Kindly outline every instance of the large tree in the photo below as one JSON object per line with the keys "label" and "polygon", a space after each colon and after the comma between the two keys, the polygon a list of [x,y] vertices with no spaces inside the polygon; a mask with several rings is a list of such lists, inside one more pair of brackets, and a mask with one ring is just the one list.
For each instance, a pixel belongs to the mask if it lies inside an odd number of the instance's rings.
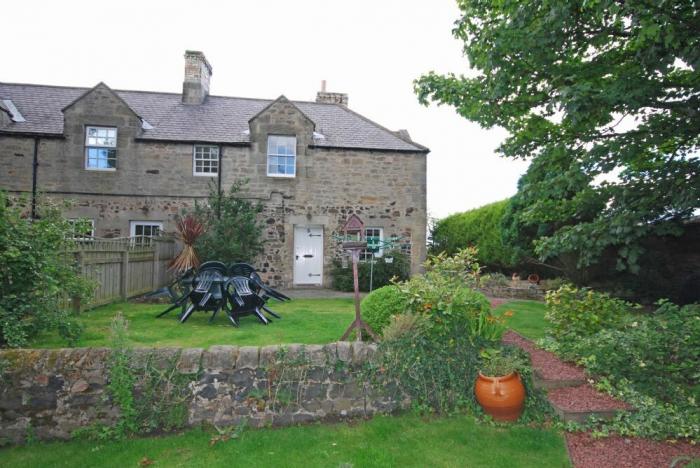
{"label": "large tree", "polygon": [[619,255],[618,267],[635,270],[641,250],[638,240],[651,234],[681,233],[684,220],[700,207],[700,5],[700,1],[643,1],[601,0],[586,1],[458,0],[463,15],[456,23],[454,35],[464,42],[464,52],[474,73],[466,76],[427,74],[415,81],[416,91],[422,103],[434,102],[454,106],[459,114],[486,127],[501,126],[510,134],[498,150],[503,156],[533,160],[527,174],[522,178],[509,215],[510,236],[536,239],[528,246],[541,259],[573,257],[580,268],[595,262],[612,246]]}

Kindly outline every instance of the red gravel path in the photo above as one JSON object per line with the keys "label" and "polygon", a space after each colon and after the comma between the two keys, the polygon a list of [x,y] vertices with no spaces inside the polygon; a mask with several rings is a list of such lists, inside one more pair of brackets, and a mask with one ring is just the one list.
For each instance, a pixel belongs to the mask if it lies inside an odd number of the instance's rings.
{"label": "red gravel path", "polygon": [[531,357],[533,367],[541,379],[546,380],[581,381],[585,381],[585,375],[583,370],[575,365],[563,362],[556,356],[552,353],[539,349],[529,340],[512,331],[507,331],[501,340],[505,343],[517,346],[523,349],[529,353]]}
{"label": "red gravel path", "polygon": [[548,399],[556,406],[566,411],[578,412],[591,411],[603,411],[626,410],[633,408],[626,403],[618,400],[604,393],[598,391],[588,384],[584,384],[576,387],[568,387],[552,389],[547,392]]}
{"label": "red gravel path", "polygon": [[654,441],[640,438],[613,436],[600,439],[593,439],[589,433],[577,432],[579,433],[567,433],[566,438],[570,457],[574,466],[578,468],[647,468],[668,467],[675,458],[681,456],[688,456],[692,458],[700,458],[700,446],[682,442],[675,443]]}

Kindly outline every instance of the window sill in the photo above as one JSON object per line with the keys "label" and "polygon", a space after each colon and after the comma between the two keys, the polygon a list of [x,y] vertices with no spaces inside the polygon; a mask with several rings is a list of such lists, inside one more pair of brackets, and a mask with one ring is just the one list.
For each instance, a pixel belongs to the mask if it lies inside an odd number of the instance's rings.
{"label": "window sill", "polygon": [[217,177],[218,175],[218,173],[193,173],[193,176],[196,177]]}
{"label": "window sill", "polygon": [[288,179],[292,179],[296,177],[296,174],[290,174],[292,175],[284,174],[269,174],[268,172],[267,176],[273,178],[279,178]]}
{"label": "window sill", "polygon": [[84,169],[88,171],[105,172],[116,172],[117,169],[115,168],[93,168],[87,167]]}

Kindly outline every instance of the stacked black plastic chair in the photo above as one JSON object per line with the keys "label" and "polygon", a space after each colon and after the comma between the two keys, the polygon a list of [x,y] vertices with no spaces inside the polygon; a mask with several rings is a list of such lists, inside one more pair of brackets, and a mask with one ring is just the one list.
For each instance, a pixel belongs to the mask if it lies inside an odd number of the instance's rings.
{"label": "stacked black plastic chair", "polygon": [[213,312],[208,322],[213,321],[219,311],[223,309],[232,325],[238,326],[241,316],[253,315],[262,323],[266,325],[272,321],[262,312],[264,311],[276,318],[282,318],[267,306],[267,302],[272,298],[282,301],[292,300],[287,296],[266,285],[252,266],[245,263],[235,263],[227,267],[222,262],[210,261],[202,264],[196,271],[192,270],[187,271],[168,287],[174,304],[156,316],[160,317],[180,307],[179,321],[184,324],[195,311]]}
{"label": "stacked black plastic chair", "polygon": [[228,266],[228,273],[231,280],[229,287],[232,289],[231,295],[234,299],[232,306],[232,312],[236,319],[241,316],[253,314],[264,324],[268,324],[271,320],[261,312],[264,311],[276,318],[282,318],[267,306],[267,303],[271,297],[281,301],[287,301],[291,300],[289,297],[264,284],[258,273],[250,264],[244,263],[234,263]]}

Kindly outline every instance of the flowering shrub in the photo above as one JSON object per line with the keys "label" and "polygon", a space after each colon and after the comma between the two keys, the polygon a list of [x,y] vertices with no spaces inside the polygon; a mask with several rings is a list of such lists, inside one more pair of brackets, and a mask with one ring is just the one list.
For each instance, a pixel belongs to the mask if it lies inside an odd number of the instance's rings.
{"label": "flowering shrub", "polygon": [[468,248],[460,251],[451,258],[442,254],[428,260],[425,265],[426,274],[413,276],[410,280],[396,285],[405,298],[406,310],[418,314],[425,315],[428,319],[430,332],[437,337],[458,333],[464,334],[472,341],[478,338],[489,341],[499,341],[504,329],[504,317],[493,315],[488,299],[482,294],[468,287],[475,284],[480,268],[476,260],[476,249]]}

